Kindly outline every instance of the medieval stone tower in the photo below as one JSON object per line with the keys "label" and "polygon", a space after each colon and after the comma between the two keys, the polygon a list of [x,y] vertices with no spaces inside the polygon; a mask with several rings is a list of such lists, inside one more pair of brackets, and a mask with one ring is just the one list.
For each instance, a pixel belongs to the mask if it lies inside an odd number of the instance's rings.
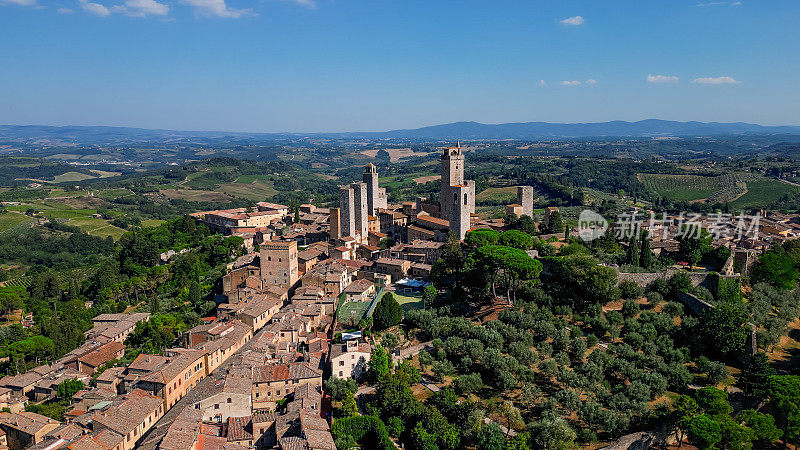
{"label": "medieval stone tower", "polygon": [[463,240],[467,232],[470,228],[470,220],[471,208],[474,208],[474,196],[472,196],[470,187],[466,184],[450,186],[450,193],[452,197],[450,205],[451,211],[449,220],[450,224],[450,228],[459,238],[459,240]]}
{"label": "medieval stone tower", "polygon": [[336,237],[347,236],[354,236],[356,229],[355,225],[354,190],[349,186],[340,186],[340,211],[339,215],[340,225],[340,234]]}
{"label": "medieval stone tower", "polygon": [[533,213],[534,192],[532,186],[517,186],[517,204],[521,206],[523,210],[523,214],[532,217]]}
{"label": "medieval stone tower", "polygon": [[365,169],[363,175],[363,181],[366,185],[367,193],[367,214],[377,217],[379,209],[383,209],[387,208],[387,197],[385,188],[379,188],[379,177],[377,171],[376,166],[370,163],[365,166]]}
{"label": "medieval stone tower", "polygon": [[369,219],[368,218],[368,206],[367,185],[363,182],[355,182],[350,185],[354,193],[354,212],[355,232],[359,235],[362,240],[366,242],[368,234]]}
{"label": "medieval stone tower", "polygon": [[451,191],[453,186],[464,185],[464,163],[465,159],[459,142],[456,147],[448,147],[444,148],[441,158],[440,211],[442,219],[449,219],[451,215],[453,202]]}
{"label": "medieval stone tower", "polygon": [[464,180],[464,166],[465,158],[459,143],[454,147],[448,147],[444,149],[441,158],[440,210],[440,217],[449,220],[451,230],[458,235],[459,239],[463,240],[466,233],[470,227],[470,216],[475,210],[475,184],[473,180]]}
{"label": "medieval stone tower", "polygon": [[366,185],[367,195],[367,214],[375,216],[376,214],[376,203],[378,203],[378,179],[379,179],[376,167],[374,164],[370,163],[365,166],[365,169],[363,175],[363,181]]}

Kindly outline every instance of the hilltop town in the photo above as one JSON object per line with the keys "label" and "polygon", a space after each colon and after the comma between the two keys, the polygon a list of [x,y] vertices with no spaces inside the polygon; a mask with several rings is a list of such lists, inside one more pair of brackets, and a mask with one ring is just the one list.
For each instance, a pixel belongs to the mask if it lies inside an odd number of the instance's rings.
{"label": "hilltop town", "polygon": [[[583,224],[566,228],[558,207],[545,207],[542,223],[533,221],[535,202],[533,186],[517,186],[517,202],[505,206],[506,219],[485,219],[475,213],[475,182],[464,177],[465,157],[460,144],[442,149],[438,201],[422,198],[391,205],[373,163],[364,166],[363,179],[340,187],[338,208],[303,204],[296,207],[261,201],[250,207],[189,213],[196,225],[238,241],[215,293],[212,311],[166,346],[136,353],[135,358],[122,364],[127,345],[151,323],[151,313],[104,313],[94,317],[81,345],[56,360],[0,379],[2,445],[12,449],[253,448],[336,449],[335,435],[341,439],[353,431],[332,430],[331,422],[358,415],[358,410],[341,413],[349,400],[383,387],[375,372],[401,369],[436,396],[452,390],[454,366],[445,359],[425,370],[435,352],[451,353],[455,341],[429,329],[419,313],[448,303],[467,290],[479,296],[472,282],[455,273],[472,262],[442,262],[456,257],[459,245],[475,259],[490,288],[483,303],[472,300],[472,309],[462,312],[478,324],[515,314],[534,314],[516,298],[527,296],[525,282],[535,287],[544,260],[551,279],[560,268],[547,261],[584,245],[621,245],[629,260],[623,265],[594,262],[617,294],[586,292],[610,310],[620,294],[626,299],[621,309],[658,305],[657,297],[674,295],[674,303],[700,316],[722,304],[722,286],[752,275],[763,252],[787,245],[800,234],[800,215],[771,212],[746,217],[729,214],[660,215],[631,206],[594,243],[585,239]],[[750,359],[759,353],[762,324],[752,321],[744,342],[735,351]],[[69,401],[61,422],[30,410],[29,404],[47,404],[58,399]],[[397,326],[404,314],[412,333],[384,334],[381,341],[370,332]],[[516,437],[518,425],[494,417],[486,422]],[[468,372],[455,379],[457,391],[469,398],[468,376]],[[159,254],[160,265],[181,257],[188,249]],[[688,285],[673,294],[671,286],[682,275]],[[595,353],[612,350],[615,334],[608,339]],[[585,350],[598,344],[598,339],[584,341],[576,337]],[[381,425],[372,439],[389,439]],[[502,250],[508,254],[497,259],[488,252]],[[589,289],[579,281],[568,289]],[[654,264],[654,260],[678,262],[670,265]],[[695,227],[696,235],[687,234],[687,227]],[[406,439],[392,431],[393,439]]]}

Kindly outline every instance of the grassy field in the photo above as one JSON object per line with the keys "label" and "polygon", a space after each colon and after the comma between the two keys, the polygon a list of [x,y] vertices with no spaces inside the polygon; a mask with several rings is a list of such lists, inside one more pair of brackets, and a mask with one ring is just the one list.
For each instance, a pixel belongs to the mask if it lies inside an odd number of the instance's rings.
{"label": "grassy field", "polygon": [[476,202],[490,202],[496,204],[511,204],[517,202],[517,188],[514,186],[508,186],[506,187],[491,187],[477,194],[476,195]]}
{"label": "grassy field", "polygon": [[226,202],[229,200],[228,196],[219,192],[184,189],[163,189],[159,192],[169,199],[183,199],[189,201]]}
{"label": "grassy field", "polygon": [[430,181],[424,179],[436,176],[436,174],[429,172],[417,172],[413,173],[405,174],[395,176],[381,177],[379,179],[380,185],[391,191],[405,187],[413,187],[420,182],[415,179],[418,179],[424,182]]}
{"label": "grassy field", "polygon": [[28,222],[34,220],[29,217],[22,214],[11,212],[6,212],[4,213],[0,213],[0,233],[4,232],[13,228],[23,223]]}
{"label": "grassy field", "polygon": [[747,182],[747,192],[739,198],[730,204],[735,209],[739,209],[754,208],[766,206],[778,200],[784,195],[794,193],[800,191],[800,187],[796,186],[777,180],[769,180],[764,179],[760,180]]}
{"label": "grassy field", "polygon": [[345,302],[339,309],[337,319],[340,323],[349,323],[356,324],[360,321],[370,304],[370,302]]}
{"label": "grassy field", "polygon": [[421,293],[402,293],[392,292],[394,297],[400,305],[404,313],[414,309],[424,309]]}
{"label": "grassy field", "polygon": [[102,237],[112,237],[116,242],[125,232],[125,230],[114,226],[102,219],[91,217],[86,217],[82,218],[75,218],[67,221],[68,225],[76,226],[90,235]]}
{"label": "grassy field", "polygon": [[257,202],[260,201],[264,201],[278,193],[271,182],[265,181],[255,181],[248,183],[239,183],[237,179],[237,182],[220,185],[215,191],[223,193],[228,195],[246,199]]}

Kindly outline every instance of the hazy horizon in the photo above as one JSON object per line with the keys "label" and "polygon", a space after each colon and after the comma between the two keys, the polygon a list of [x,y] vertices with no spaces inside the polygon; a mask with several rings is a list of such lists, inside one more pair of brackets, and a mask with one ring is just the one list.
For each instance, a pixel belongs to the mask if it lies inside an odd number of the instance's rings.
{"label": "hazy horizon", "polygon": [[418,0],[397,3],[317,0],[147,0],[0,0],[0,54],[9,70],[0,72],[0,123],[91,126],[120,126],[155,129],[302,133],[407,129],[463,121],[497,124],[519,122],[584,123],[659,117],[665,120],[782,125],[800,116],[800,59],[800,31],[795,22],[800,13],[798,2],[701,1],[647,2],[624,0],[610,6],[587,0],[509,2],[502,5],[474,0],[451,4]]}

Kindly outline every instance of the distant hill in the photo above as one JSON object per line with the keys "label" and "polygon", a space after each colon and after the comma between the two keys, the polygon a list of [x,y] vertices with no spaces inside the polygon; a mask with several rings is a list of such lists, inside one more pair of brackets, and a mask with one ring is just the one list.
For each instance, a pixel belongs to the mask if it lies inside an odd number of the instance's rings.
{"label": "distant hill", "polygon": [[395,139],[529,139],[615,137],[652,137],[667,136],[686,137],[703,136],[800,134],[800,126],[765,126],[747,123],[684,122],[649,119],[636,122],[617,121],[593,123],[558,123],[536,122],[496,124],[484,124],[476,122],[460,122],[416,128],[377,132],[305,133],[260,133],[209,131],[183,131],[121,127],[91,126],[66,126],[62,127],[31,125],[24,126],[0,125],[0,139],[23,140],[48,139],[79,144],[94,143],[125,143],[155,141],[168,142],[191,140],[206,141],[224,139],[251,141],[261,141],[275,139],[293,139],[305,137]]}
{"label": "distant hill", "polygon": [[375,137],[396,138],[473,139],[525,139],[548,138],[623,137],[693,136],[760,134],[800,134],[800,126],[765,126],[747,123],[683,122],[650,119],[636,122],[617,121],[594,123],[558,123],[536,122],[496,124],[484,124],[476,122],[459,122],[413,129],[399,130],[377,133],[352,133],[358,135],[370,135]]}

